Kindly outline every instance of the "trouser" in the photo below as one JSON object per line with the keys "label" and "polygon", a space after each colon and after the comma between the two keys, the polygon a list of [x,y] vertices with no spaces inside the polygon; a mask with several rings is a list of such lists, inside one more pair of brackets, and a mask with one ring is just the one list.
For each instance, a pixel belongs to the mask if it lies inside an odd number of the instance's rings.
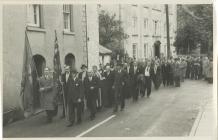
{"label": "trouser", "polygon": [[175,85],[176,87],[180,87],[180,76],[175,76]]}
{"label": "trouser", "polygon": [[131,88],[133,100],[138,100],[138,97],[139,93],[137,91],[137,87],[136,89],[137,85],[135,80],[134,84],[133,82]]}
{"label": "trouser", "polygon": [[194,79],[197,80],[199,79],[199,68],[200,67],[196,66],[194,68]]}
{"label": "trouser", "polygon": [[55,105],[54,110],[46,110],[47,118],[48,121],[51,121],[53,117],[57,115],[58,110],[58,106],[56,106]]}
{"label": "trouser", "polygon": [[190,78],[190,68],[187,68],[186,71],[186,78]]}
{"label": "trouser", "polygon": [[122,110],[123,108],[124,110],[125,104],[125,96],[124,92],[123,92],[121,87],[116,89],[115,88],[114,99],[114,111],[117,111],[118,109],[119,104]]}
{"label": "trouser", "polygon": [[102,101],[101,96],[102,96],[101,92],[101,88],[98,89],[98,90],[96,102],[96,108],[100,109],[102,105],[101,104]]}
{"label": "trouser", "polygon": [[163,85],[166,86],[167,84],[167,78],[166,74],[163,74],[162,78],[163,76]]}
{"label": "trouser", "polygon": [[147,89],[147,97],[150,97],[151,91],[151,84],[152,86],[151,78],[149,76],[145,76],[145,92]]}
{"label": "trouser", "polygon": [[105,93],[103,103],[105,107],[111,107],[112,105],[113,98],[112,93],[112,87],[111,86],[107,86],[106,88],[105,86],[104,95]]}
{"label": "trouser", "polygon": [[90,116],[91,118],[95,117],[97,104],[96,101],[97,101],[95,97],[93,96],[95,95],[89,95],[87,99],[87,104],[88,108],[90,111]]}
{"label": "trouser", "polygon": [[157,79],[157,75],[154,75],[152,79],[155,89],[158,89]]}
{"label": "trouser", "polygon": [[191,79],[194,79],[195,77],[195,72],[193,68],[191,70]]}
{"label": "trouser", "polygon": [[82,113],[82,102],[78,103],[79,102],[74,102],[70,101],[69,103],[68,101],[68,108],[67,106],[68,110],[68,119],[70,123],[74,123],[76,120],[76,116],[77,118],[77,122],[79,122],[83,119],[81,119]]}
{"label": "trouser", "polygon": [[140,93],[140,94],[143,98],[145,95],[145,90],[144,85],[145,85],[143,81],[140,81],[138,84],[137,88],[137,92]]}
{"label": "trouser", "polygon": [[170,85],[174,85],[174,77],[173,73],[168,73],[167,78],[167,85],[169,86]]}

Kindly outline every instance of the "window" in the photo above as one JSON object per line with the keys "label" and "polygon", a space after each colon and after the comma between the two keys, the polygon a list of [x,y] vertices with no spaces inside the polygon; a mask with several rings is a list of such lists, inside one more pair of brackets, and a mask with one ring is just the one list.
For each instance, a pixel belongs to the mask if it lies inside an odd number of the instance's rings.
{"label": "window", "polygon": [[72,18],[73,13],[72,15],[72,13],[73,9],[72,11],[72,6],[70,5],[63,5],[63,10],[64,24],[64,30],[66,31],[70,31],[68,32],[73,31],[73,27],[72,24],[73,26],[72,22],[73,24]]}
{"label": "window", "polygon": [[156,36],[160,36],[161,34],[161,26],[160,21],[157,20],[153,20],[154,34]]}
{"label": "window", "polygon": [[137,58],[137,44],[133,44],[133,58]]}
{"label": "window", "polygon": [[144,30],[147,35],[148,29],[148,18],[144,18]]}
{"label": "window", "polygon": [[133,16],[133,28],[136,29],[137,27],[137,16]]}
{"label": "window", "polygon": [[146,58],[147,54],[148,44],[146,42],[144,45],[144,58]]}
{"label": "window", "polygon": [[154,21],[154,35],[157,35],[157,23],[158,23],[155,19]]}
{"label": "window", "polygon": [[41,12],[40,5],[32,4],[34,5],[27,5],[27,24],[30,26],[40,27],[41,25],[41,15],[40,17]]}

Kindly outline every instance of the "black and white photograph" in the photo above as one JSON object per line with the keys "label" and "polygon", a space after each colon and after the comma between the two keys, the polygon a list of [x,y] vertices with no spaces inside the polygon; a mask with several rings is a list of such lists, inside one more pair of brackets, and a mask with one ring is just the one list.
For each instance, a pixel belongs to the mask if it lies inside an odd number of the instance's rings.
{"label": "black and white photograph", "polygon": [[207,4],[157,3],[90,3],[40,3],[2,4],[2,67],[3,71],[2,84],[2,131],[3,138],[47,138],[110,137],[191,137],[211,137],[216,135],[217,128],[216,119],[216,97],[213,84],[215,80],[213,76],[215,64],[214,55],[214,6],[212,2]]}

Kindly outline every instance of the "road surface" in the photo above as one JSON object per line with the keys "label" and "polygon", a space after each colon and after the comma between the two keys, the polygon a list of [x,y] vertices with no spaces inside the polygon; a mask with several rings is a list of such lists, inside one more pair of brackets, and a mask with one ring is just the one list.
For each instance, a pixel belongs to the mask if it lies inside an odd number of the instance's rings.
{"label": "road surface", "polygon": [[33,117],[24,120],[18,121],[8,125],[3,128],[3,137],[132,137],[155,136],[188,136],[190,132],[199,111],[203,107],[207,101],[211,101],[212,95],[212,85],[202,80],[198,81],[194,80],[186,80],[185,82],[181,83],[181,87],[162,87],[158,90],[152,89],[152,93],[150,98],[139,98],[139,102],[132,102],[132,100],[127,100],[125,110],[114,114],[111,109],[104,109],[98,113],[95,120],[90,121],[87,114],[81,125],[76,125],[70,128],[66,127],[67,124],[65,120],[59,118],[61,112],[58,117],[54,118],[53,123],[49,124],[45,124],[46,117],[45,113],[41,113]]}

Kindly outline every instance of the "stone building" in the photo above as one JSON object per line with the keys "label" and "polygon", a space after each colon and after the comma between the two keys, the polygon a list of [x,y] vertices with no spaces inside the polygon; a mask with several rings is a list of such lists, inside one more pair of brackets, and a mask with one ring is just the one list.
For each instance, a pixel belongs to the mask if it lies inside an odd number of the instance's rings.
{"label": "stone building", "polygon": [[[156,56],[160,57],[167,56],[167,41],[166,34],[167,36],[166,27],[166,18],[165,5],[138,5],[124,4],[118,5],[101,5],[101,10],[105,10],[111,14],[116,14],[116,18],[121,20],[124,31],[129,37],[123,42],[126,53],[131,57],[135,57],[138,61],[139,60]],[[177,25],[177,20],[176,5],[169,5],[169,15],[170,37],[170,49],[172,55],[176,55],[175,48],[173,44],[175,40]]]}
{"label": "stone building", "polygon": [[19,98],[22,73],[25,38],[25,30],[27,33],[38,73],[41,77],[45,65],[53,69],[54,44],[55,36],[55,29],[57,33],[62,69],[64,68],[64,64],[75,66],[79,72],[81,64],[85,64],[89,66],[95,65],[99,66],[99,51],[98,14],[97,5],[32,5],[4,5],[3,8],[3,109],[4,113],[10,112],[20,107],[20,96]]}

